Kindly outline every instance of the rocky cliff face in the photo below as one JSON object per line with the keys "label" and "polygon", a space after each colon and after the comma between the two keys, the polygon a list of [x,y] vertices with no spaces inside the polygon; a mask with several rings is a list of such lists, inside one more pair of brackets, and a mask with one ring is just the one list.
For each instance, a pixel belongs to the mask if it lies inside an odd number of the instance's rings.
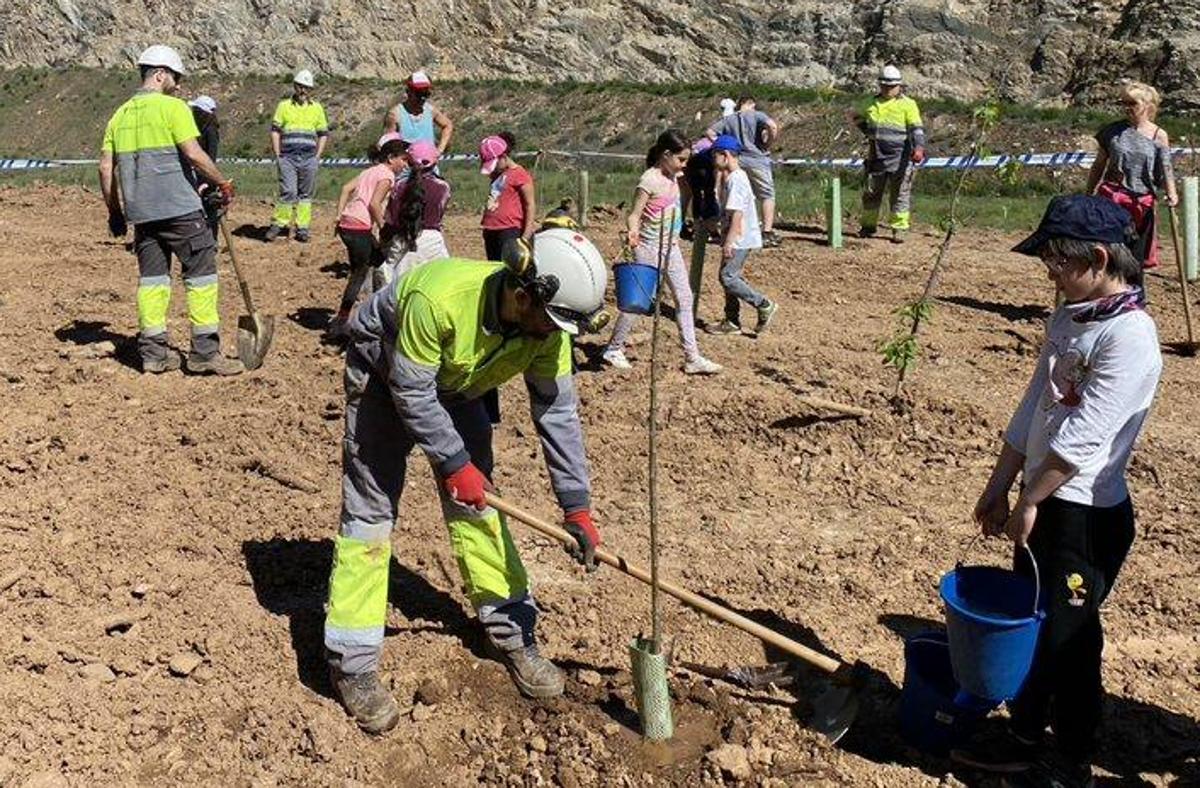
{"label": "rocky cliff face", "polygon": [[1156,83],[1175,108],[1200,106],[1196,55],[1200,53],[1200,0],[829,0],[592,0],[577,4],[530,0],[142,0],[7,0],[0,9],[0,66],[118,66],[131,63],[143,46],[157,41],[178,47],[191,67],[202,70],[279,73],[303,66],[338,75],[397,78],[420,66],[438,77],[601,80],[774,82],[802,86],[867,86],[879,64],[890,61],[902,66],[916,94],[975,98],[1001,83],[1013,99],[1057,103],[1107,96],[1113,79],[1132,77]]}

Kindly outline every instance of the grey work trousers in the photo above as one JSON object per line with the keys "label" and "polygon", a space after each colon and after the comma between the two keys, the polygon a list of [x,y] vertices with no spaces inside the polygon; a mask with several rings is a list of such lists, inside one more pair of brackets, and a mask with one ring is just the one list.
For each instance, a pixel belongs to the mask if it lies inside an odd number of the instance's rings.
{"label": "grey work trousers", "polygon": [[[389,391],[379,372],[371,369],[361,351],[353,345],[347,353],[345,384],[347,397],[343,451],[342,505],[340,533],[342,537],[365,538],[388,538],[397,515],[397,506],[404,482],[408,456],[415,443],[400,420]],[[532,644],[539,610],[530,591],[524,590],[507,599],[489,599],[477,605],[476,612],[489,640],[504,652]],[[347,675],[378,671],[383,632],[381,625],[376,632],[344,633],[326,623],[325,642],[329,664]],[[452,420],[475,466],[489,479],[493,469],[492,427],[481,399],[474,399],[446,406]],[[444,519],[448,524],[480,519],[480,514],[453,501],[438,484]]]}
{"label": "grey work trousers", "polygon": [[134,248],[138,259],[139,283],[137,297],[139,321],[138,349],[143,361],[155,362],[164,360],[169,352],[166,321],[171,297],[170,264],[172,254],[179,259],[186,292],[191,330],[191,359],[206,360],[217,356],[220,351],[216,243],[202,210],[178,217],[138,224],[134,228]]}
{"label": "grey work trousers", "polygon": [[911,220],[911,204],[914,167],[904,162],[898,171],[890,172],[885,171],[879,172],[866,171],[864,178],[861,226],[866,229],[873,229],[878,226],[880,208],[886,191],[891,213],[885,226],[898,230],[909,230]]}

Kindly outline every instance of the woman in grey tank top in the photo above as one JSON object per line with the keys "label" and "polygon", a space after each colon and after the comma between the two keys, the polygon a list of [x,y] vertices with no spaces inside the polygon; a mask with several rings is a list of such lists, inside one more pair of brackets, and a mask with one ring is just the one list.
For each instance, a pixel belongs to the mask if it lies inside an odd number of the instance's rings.
{"label": "woman in grey tank top", "polygon": [[1104,126],[1096,136],[1099,147],[1096,160],[1090,171],[1087,191],[1110,200],[1127,209],[1132,216],[1139,237],[1132,248],[1146,269],[1158,266],[1158,246],[1155,230],[1155,201],[1162,195],[1173,208],[1178,202],[1170,151],[1170,143],[1166,132],[1154,123],[1159,104],[1159,93],[1154,87],[1138,82],[1129,82],[1121,87],[1120,96],[1127,119]]}

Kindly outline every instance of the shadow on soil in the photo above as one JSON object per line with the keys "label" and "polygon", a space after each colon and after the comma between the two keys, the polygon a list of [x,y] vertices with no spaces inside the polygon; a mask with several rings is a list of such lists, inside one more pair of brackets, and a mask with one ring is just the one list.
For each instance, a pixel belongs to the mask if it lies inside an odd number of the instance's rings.
{"label": "shadow on soil", "polygon": [[[328,540],[243,541],[242,550],[258,602],[266,612],[287,617],[299,680],[312,691],[333,698],[326,671],[323,642],[324,607],[328,592],[328,581],[332,560],[332,542]],[[407,620],[415,624],[404,632],[435,632],[452,635],[477,657],[485,659],[482,633],[475,622],[452,596],[430,584],[425,578],[393,559],[389,571],[389,603]]]}
{"label": "shadow on soil", "polygon": [[305,329],[310,331],[323,332],[328,328],[334,313],[332,309],[325,307],[301,307],[288,315],[288,319]]}
{"label": "shadow on soil", "polygon": [[1018,305],[981,300],[967,296],[939,296],[937,300],[943,302],[998,315],[1013,322],[1032,321],[1042,321],[1049,317],[1051,311],[1047,306],[1039,304],[1032,304]]}
{"label": "shadow on soil", "polygon": [[60,342],[67,342],[80,346],[85,346],[110,341],[116,349],[113,357],[121,364],[137,371],[141,371],[141,363],[137,348],[136,337],[122,334],[110,330],[109,323],[101,321],[90,321],[74,320],[69,324],[55,330],[54,335]]}
{"label": "shadow on soil", "polygon": [[344,261],[336,260],[325,264],[318,269],[320,272],[333,274],[333,278],[338,279],[348,279],[350,268],[348,262]]}
{"label": "shadow on soil", "polygon": [[[262,242],[266,242],[266,236],[269,226],[261,226],[249,224],[242,224],[235,228],[231,231],[232,235],[242,238],[250,239]],[[286,233],[278,237],[282,239],[288,238]]]}

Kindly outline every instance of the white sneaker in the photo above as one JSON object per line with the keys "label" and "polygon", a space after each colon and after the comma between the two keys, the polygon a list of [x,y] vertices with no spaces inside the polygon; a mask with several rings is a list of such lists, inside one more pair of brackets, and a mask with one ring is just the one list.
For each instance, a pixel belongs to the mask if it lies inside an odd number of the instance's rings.
{"label": "white sneaker", "polygon": [[698,357],[693,360],[687,362],[684,366],[684,370],[685,374],[694,375],[706,375],[715,374],[723,370],[722,366],[703,357]]}
{"label": "white sneaker", "polygon": [[622,350],[606,350],[602,355],[602,362],[616,369],[627,370],[633,368]]}

